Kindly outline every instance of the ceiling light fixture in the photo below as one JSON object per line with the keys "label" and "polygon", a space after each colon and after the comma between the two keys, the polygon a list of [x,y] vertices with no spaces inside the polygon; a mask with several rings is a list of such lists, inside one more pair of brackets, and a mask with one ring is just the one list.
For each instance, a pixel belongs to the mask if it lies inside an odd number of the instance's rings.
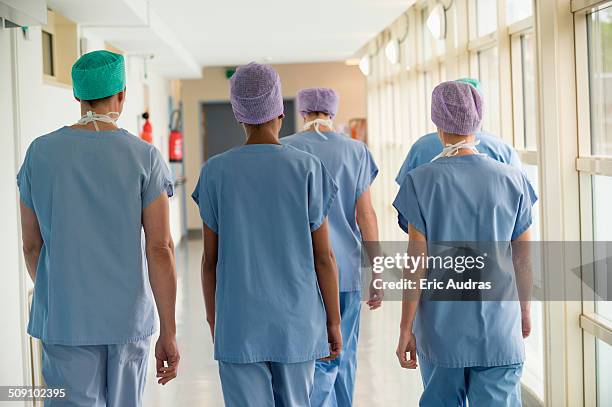
{"label": "ceiling light fixture", "polygon": [[438,40],[443,40],[446,36],[446,15],[444,6],[441,4],[437,4],[432,10],[427,19],[426,24],[433,37]]}
{"label": "ceiling light fixture", "polygon": [[387,58],[392,64],[396,64],[399,63],[399,59],[400,53],[399,42],[395,39],[391,39],[387,44],[385,48],[385,54]]}
{"label": "ceiling light fixture", "polygon": [[368,55],[364,55],[361,59],[359,63],[359,68],[363,75],[365,76],[369,76],[370,72],[370,56]]}

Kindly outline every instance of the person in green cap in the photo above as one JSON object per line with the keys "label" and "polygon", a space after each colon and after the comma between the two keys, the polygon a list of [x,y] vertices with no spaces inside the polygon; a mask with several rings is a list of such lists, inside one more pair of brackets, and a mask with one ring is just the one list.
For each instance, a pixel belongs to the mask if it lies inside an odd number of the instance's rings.
{"label": "person in green cap", "polygon": [[[421,137],[412,145],[404,162],[401,167],[395,180],[398,185],[401,185],[408,172],[435,159],[442,152],[444,147],[441,142],[437,132],[433,132]],[[482,153],[500,162],[508,164],[522,170],[522,164],[518,155],[514,148],[504,142],[501,138],[481,130],[476,135],[477,150]],[[482,94],[480,80],[467,77],[456,81],[469,84]],[[398,224],[407,234],[408,230],[408,225],[405,219],[398,215]]]}
{"label": "person in green cap", "polygon": [[[164,384],[176,377],[179,362],[175,319],[176,279],[173,244],[169,231],[168,199],[173,193],[173,183],[167,166],[158,150],[115,124],[122,110],[125,98],[125,69],[123,56],[108,51],[95,51],[82,56],[72,67],[74,95],[81,105],[81,117],[76,124],[64,127],[35,139],[29,147],[17,178],[20,193],[23,248],[28,272],[35,286],[27,333],[43,342],[43,377],[48,387],[66,389],[66,399],[46,400],[45,406],[140,406],[145,382],[150,341],[157,328],[156,306],[159,315],[160,335],[155,348],[158,383]],[[142,241],[143,228],[146,244]]]}

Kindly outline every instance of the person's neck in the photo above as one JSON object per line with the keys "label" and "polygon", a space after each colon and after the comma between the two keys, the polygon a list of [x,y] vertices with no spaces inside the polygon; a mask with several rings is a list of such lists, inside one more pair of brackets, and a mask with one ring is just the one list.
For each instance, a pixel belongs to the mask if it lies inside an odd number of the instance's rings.
{"label": "person's neck", "polygon": [[[454,136],[445,135],[444,138],[445,147],[449,145],[454,145],[463,141],[467,143],[474,141],[477,137],[474,135],[464,136],[460,136],[452,135]],[[459,156],[478,154],[471,148],[459,148],[456,155]]]}
{"label": "person's neck", "polygon": [[255,130],[249,133],[245,145],[256,144],[280,144],[279,138],[278,134],[268,129],[262,130]]}
{"label": "person's neck", "polygon": [[[332,119],[328,116],[321,114],[317,115],[312,115],[305,117],[304,121],[307,123],[319,119],[325,120],[329,120]],[[333,130],[331,127],[324,125],[319,125],[319,131],[324,132],[333,132]],[[311,125],[307,130],[311,131],[315,131],[315,129],[314,125]]]}
{"label": "person's neck", "polygon": [[[113,107],[109,105],[99,105],[94,108],[88,105],[81,104],[81,117],[85,116],[90,110],[93,114],[106,115],[113,112],[117,112],[117,110],[113,110]],[[110,131],[117,130],[118,126],[112,123],[100,122],[96,122],[99,131]],[[70,127],[85,130],[96,131],[96,128],[93,122],[84,125],[76,124]]]}

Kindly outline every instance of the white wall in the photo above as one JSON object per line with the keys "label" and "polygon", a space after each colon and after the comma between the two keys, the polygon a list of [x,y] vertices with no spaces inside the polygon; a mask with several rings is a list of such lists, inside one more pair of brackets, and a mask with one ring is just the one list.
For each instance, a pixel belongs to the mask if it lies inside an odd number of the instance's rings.
{"label": "white wall", "polygon": [[0,284],[0,307],[3,311],[0,315],[0,325],[2,329],[2,343],[0,347],[0,358],[9,368],[0,370],[0,385],[19,385],[25,382],[25,367],[22,355],[24,351],[21,304],[26,301],[21,297],[23,276],[20,267],[20,258],[17,217],[17,190],[15,182],[15,145],[13,121],[13,101],[11,89],[12,79],[10,59],[11,49],[10,32],[6,30],[0,30],[0,67],[0,86],[3,90],[0,94],[0,121],[3,125],[3,142],[0,151],[0,184],[4,193],[0,213],[0,222],[2,226],[0,234],[0,257],[3,263],[2,274],[2,284]]}

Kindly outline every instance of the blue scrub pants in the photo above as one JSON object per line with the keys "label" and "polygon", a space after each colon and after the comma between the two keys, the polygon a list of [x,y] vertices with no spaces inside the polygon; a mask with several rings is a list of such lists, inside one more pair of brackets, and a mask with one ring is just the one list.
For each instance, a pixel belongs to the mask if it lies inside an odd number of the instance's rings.
{"label": "blue scrub pants", "polygon": [[470,407],[521,407],[521,396],[520,381],[523,364],[487,367],[447,368],[436,366],[420,359],[419,361],[424,387],[424,391],[418,404],[422,407],[447,407],[467,406],[466,398]]}
{"label": "blue scrub pants", "polygon": [[219,362],[219,371],[224,399],[226,407],[286,407],[309,406],[309,398],[312,391],[314,368],[314,360],[300,363],[284,363],[270,362],[248,363],[235,363]]}
{"label": "blue scrub pants", "polygon": [[141,405],[143,392],[145,385],[150,339],[146,338],[137,342],[117,345],[73,346],[43,344],[43,360],[42,372],[46,385],[50,388],[65,388],[67,395],[66,399],[46,400],[45,407],[137,407]]}
{"label": "blue scrub pants", "polygon": [[357,361],[357,348],[359,332],[361,301],[361,291],[352,291],[350,292],[340,292],[341,329],[343,340],[343,350],[339,357],[331,361],[317,361],[315,368],[314,387],[311,402],[311,407],[352,407]]}

